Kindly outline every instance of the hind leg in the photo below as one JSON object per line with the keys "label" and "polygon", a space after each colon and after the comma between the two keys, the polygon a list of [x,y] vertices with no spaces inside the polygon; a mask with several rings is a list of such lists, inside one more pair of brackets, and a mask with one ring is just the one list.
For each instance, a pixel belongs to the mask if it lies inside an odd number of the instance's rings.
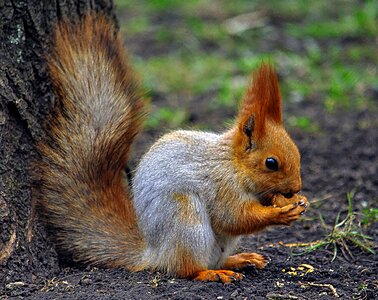
{"label": "hind leg", "polygon": [[265,267],[269,261],[269,259],[265,256],[260,254],[254,253],[238,253],[240,254],[233,255],[228,257],[223,266],[224,269],[237,269],[249,266],[254,266],[259,269],[261,269]]}

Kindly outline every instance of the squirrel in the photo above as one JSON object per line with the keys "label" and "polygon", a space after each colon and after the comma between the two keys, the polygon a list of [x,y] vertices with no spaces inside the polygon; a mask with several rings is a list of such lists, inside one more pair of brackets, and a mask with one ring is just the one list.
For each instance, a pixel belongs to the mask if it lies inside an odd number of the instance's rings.
{"label": "squirrel", "polygon": [[144,93],[130,67],[120,39],[112,22],[100,14],[88,14],[78,22],[60,21],[55,28],[53,42],[47,61],[52,83],[58,99],[57,110],[46,121],[47,138],[38,145],[41,160],[36,163],[40,181],[38,201],[48,224],[53,230],[57,248],[61,253],[70,255],[73,261],[108,268],[121,267],[131,271],[158,270],[174,276],[205,281],[219,281],[226,283],[244,278],[241,272],[234,270],[253,265],[260,269],[267,265],[268,257],[255,253],[232,253],[241,237],[261,230],[272,225],[289,225],[304,213],[308,205],[307,197],[301,195],[300,154],[297,147],[284,128],[282,122],[281,97],[275,68],[264,62],[254,73],[233,125],[223,133],[181,130],[170,132],[158,139],[141,159],[136,168],[131,188],[125,182],[125,168],[132,143],[142,127],[146,114]]}

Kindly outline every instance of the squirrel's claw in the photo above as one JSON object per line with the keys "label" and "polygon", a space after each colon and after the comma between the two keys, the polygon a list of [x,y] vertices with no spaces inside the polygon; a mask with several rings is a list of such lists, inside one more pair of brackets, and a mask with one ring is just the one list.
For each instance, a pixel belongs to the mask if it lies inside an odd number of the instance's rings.
{"label": "squirrel's claw", "polygon": [[269,264],[271,262],[271,258],[269,256],[262,254],[262,255],[264,258],[266,262],[266,264]]}

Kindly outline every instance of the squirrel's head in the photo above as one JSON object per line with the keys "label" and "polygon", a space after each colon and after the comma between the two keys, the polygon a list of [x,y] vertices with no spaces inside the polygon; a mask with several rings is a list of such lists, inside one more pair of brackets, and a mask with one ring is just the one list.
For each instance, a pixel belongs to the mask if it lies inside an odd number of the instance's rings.
{"label": "squirrel's head", "polygon": [[234,162],[242,183],[247,192],[252,192],[259,195],[262,200],[267,198],[276,193],[282,193],[286,198],[291,198],[293,194],[298,193],[301,189],[300,162],[300,154],[295,144],[282,126],[282,120],[281,97],[276,73],[273,67],[268,64],[262,64],[258,70],[254,72],[251,84],[248,89],[240,108],[236,123],[233,129],[233,138]]}

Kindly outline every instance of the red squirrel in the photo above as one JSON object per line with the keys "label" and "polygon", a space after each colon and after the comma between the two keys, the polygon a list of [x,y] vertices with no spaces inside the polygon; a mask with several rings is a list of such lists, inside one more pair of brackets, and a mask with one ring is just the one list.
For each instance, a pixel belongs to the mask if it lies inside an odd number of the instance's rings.
{"label": "red squirrel", "polygon": [[53,228],[58,249],[76,261],[95,266],[126,268],[131,271],[158,270],[174,276],[205,281],[220,281],[224,283],[242,279],[243,275],[233,270],[252,265],[263,269],[267,263],[267,257],[256,253],[232,254],[241,236],[253,233],[272,225],[289,225],[303,214],[309,204],[305,196],[297,194],[301,191],[300,152],[282,125],[281,99],[276,72],[270,64],[263,64],[253,74],[251,83],[246,93],[233,126],[222,133],[177,130],[167,134],[157,140],[143,157],[136,169],[131,189],[124,183],[124,168],[129,156],[130,148],[145,119],[144,96],[127,61],[120,39],[112,23],[103,16],[88,14],[79,23],[62,21],[56,26],[53,45],[48,58],[48,66],[59,103],[57,110],[47,121],[47,139],[38,146],[42,159],[36,164],[41,180],[39,201],[49,226]]}

